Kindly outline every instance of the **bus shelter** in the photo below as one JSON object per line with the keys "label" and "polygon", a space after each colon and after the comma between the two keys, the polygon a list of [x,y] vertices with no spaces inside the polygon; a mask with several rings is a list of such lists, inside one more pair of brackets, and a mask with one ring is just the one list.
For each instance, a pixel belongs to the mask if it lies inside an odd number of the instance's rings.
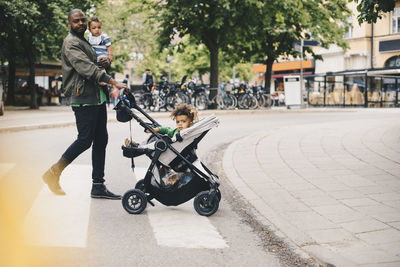
{"label": "bus shelter", "polygon": [[305,76],[305,86],[306,102],[311,106],[339,106],[346,107],[350,106],[359,107],[399,107],[400,76],[380,75],[373,75],[367,71],[356,71],[354,72],[318,74]]}

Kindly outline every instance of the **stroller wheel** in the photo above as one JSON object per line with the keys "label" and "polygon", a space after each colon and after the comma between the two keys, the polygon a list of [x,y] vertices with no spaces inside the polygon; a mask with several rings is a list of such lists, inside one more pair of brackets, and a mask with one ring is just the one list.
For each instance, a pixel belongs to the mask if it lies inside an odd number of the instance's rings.
{"label": "stroller wheel", "polygon": [[142,191],[142,192],[146,192],[145,191],[144,179],[141,179],[136,183],[135,188],[136,189],[138,189]]}
{"label": "stroller wheel", "polygon": [[198,193],[194,200],[194,207],[196,211],[199,215],[206,216],[210,216],[215,213],[218,209],[219,205],[219,200],[218,195],[212,199],[210,203],[209,204],[209,200],[210,196],[209,191],[203,191],[199,193]]}
{"label": "stroller wheel", "polygon": [[145,194],[141,190],[135,189],[133,189],[128,191],[123,195],[122,202],[123,207],[128,213],[135,214],[139,214],[144,211],[147,205],[147,198]]}
{"label": "stroller wheel", "polygon": [[220,190],[218,188],[217,191],[216,195],[218,198],[220,203],[222,197],[221,194]]}

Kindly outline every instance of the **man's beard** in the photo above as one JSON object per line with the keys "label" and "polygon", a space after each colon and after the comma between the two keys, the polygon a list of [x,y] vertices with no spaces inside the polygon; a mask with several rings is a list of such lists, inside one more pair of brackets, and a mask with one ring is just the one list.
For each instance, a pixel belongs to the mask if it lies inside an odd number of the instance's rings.
{"label": "man's beard", "polygon": [[84,34],[87,28],[85,27],[78,27],[74,28],[71,28],[73,32],[74,31],[77,35],[81,36],[84,36]]}

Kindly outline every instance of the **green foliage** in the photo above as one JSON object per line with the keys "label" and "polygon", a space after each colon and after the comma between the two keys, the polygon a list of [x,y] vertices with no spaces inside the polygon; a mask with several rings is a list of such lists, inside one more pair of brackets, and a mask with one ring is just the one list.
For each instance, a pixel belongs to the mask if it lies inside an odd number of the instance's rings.
{"label": "green foliage", "polygon": [[[267,62],[266,87],[269,87],[269,80],[271,76],[272,63],[279,58],[283,58],[293,56],[299,56],[299,52],[295,51],[293,47],[293,42],[303,39],[318,39],[325,48],[330,44],[336,44],[342,47],[346,47],[346,42],[342,39],[345,29],[342,25],[346,25],[346,18],[350,14],[347,8],[345,0],[307,0],[303,1],[293,0],[281,0],[265,1],[252,0],[248,2],[249,13],[245,21],[248,23],[237,29],[242,34],[238,35],[243,38],[233,45],[228,47],[226,51],[229,55],[235,55],[247,60],[254,62]],[[315,56],[310,48],[304,50]]]}
{"label": "green foliage", "polygon": [[173,0],[160,0],[156,1],[147,1],[147,6],[154,10],[153,17],[154,21],[159,22],[159,36],[158,41],[162,48],[169,47],[171,44],[176,45],[180,45],[182,37],[189,35],[195,42],[204,44],[210,52],[210,74],[211,86],[216,87],[218,83],[218,57],[219,49],[223,48],[234,42],[236,34],[235,29],[242,23],[241,16],[246,12],[245,5],[247,1],[227,0],[211,0],[207,1],[197,0],[183,0],[179,1]]}
{"label": "green foliage", "polygon": [[102,22],[103,32],[108,34],[111,38],[114,61],[112,65],[112,72],[122,72],[125,67],[126,62],[131,61],[135,61],[135,63],[140,63],[140,59],[136,56],[139,54],[145,55],[154,51],[155,45],[155,41],[154,37],[155,33],[151,24],[147,23],[146,19],[148,12],[142,9],[142,3],[138,0],[132,0],[128,1],[125,1],[123,5],[117,5],[105,1],[95,9],[94,15],[98,16]]}
{"label": "green foliage", "polygon": [[359,3],[357,6],[358,13],[359,11],[358,20],[359,24],[362,24],[364,22],[372,23],[376,23],[377,19],[381,19],[383,13],[392,11],[394,9],[396,0],[349,0],[349,2],[352,2]]}

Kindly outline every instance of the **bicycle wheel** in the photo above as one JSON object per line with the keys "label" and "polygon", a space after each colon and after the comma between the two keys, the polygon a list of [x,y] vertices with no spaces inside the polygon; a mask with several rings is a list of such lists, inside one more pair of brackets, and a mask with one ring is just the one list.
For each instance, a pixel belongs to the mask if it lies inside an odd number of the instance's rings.
{"label": "bicycle wheel", "polygon": [[255,96],[251,95],[249,95],[248,101],[248,105],[249,109],[256,109],[258,106],[257,98]]}
{"label": "bicycle wheel", "polygon": [[205,110],[207,107],[207,96],[205,94],[201,93],[202,94],[197,95],[195,99],[195,106],[197,109],[198,110]]}
{"label": "bicycle wheel", "polygon": [[177,103],[177,100],[175,95],[172,95],[167,97],[166,109],[169,111],[173,111]]}
{"label": "bicycle wheel", "polygon": [[223,104],[223,106],[227,109],[235,109],[237,105],[237,100],[235,96],[228,94],[227,94],[222,98]]}

